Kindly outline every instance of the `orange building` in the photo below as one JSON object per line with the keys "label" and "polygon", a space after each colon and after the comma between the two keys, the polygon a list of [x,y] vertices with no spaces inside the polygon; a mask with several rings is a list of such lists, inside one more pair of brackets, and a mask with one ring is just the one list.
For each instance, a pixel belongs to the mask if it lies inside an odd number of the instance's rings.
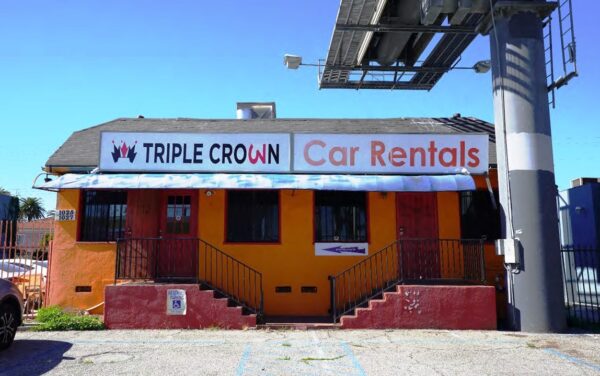
{"label": "orange building", "polygon": [[[50,264],[48,303],[71,308],[105,310],[111,327],[126,327],[136,312],[157,310],[156,325],[130,325],[129,327],[182,327],[205,326],[225,308],[266,322],[284,317],[325,318],[340,322],[375,300],[402,293],[398,286],[427,286],[484,287],[495,296],[499,319],[503,318],[504,297],[502,259],[495,255],[493,240],[499,236],[499,212],[497,208],[494,133],[493,126],[478,119],[459,117],[449,118],[372,119],[364,120],[330,119],[207,120],[189,119],[118,119],[74,133],[49,159],[44,170],[55,176],[52,181],[36,183],[38,188],[57,191],[57,218]],[[210,298],[227,302],[218,309],[205,302]],[[196,321],[164,322],[192,315]],[[468,303],[489,306],[489,301]],[[164,313],[165,301],[173,306]],[[223,326],[237,327],[229,322]]]}

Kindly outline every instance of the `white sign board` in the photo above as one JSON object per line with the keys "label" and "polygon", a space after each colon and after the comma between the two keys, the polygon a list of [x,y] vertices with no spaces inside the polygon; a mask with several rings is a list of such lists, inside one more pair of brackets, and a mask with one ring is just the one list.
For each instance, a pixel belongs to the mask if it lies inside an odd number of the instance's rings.
{"label": "white sign board", "polygon": [[480,134],[295,134],[294,139],[294,158],[293,168],[295,172],[343,173],[421,174],[460,173],[466,171],[473,174],[485,173],[488,169],[488,135]]}
{"label": "white sign board", "polygon": [[290,148],[290,135],[285,133],[269,134],[265,133],[223,134],[124,132],[102,132],[101,136],[99,166],[101,171],[176,172],[289,172],[291,163]]}
{"label": "white sign board", "polygon": [[456,174],[464,173],[479,174],[487,172],[489,166],[488,157],[488,134],[344,134],[226,133],[189,133],[102,132],[100,148],[100,170],[110,172],[203,172],[310,173],[353,174]]}
{"label": "white sign board", "polygon": [[331,243],[315,243],[315,256],[364,256],[368,255],[368,243]]}
{"label": "white sign board", "polygon": [[75,221],[76,219],[76,210],[72,209],[59,209],[55,214],[55,219],[58,221]]}
{"label": "white sign board", "polygon": [[186,291],[181,289],[167,289],[167,315],[186,315],[187,308],[186,295]]}

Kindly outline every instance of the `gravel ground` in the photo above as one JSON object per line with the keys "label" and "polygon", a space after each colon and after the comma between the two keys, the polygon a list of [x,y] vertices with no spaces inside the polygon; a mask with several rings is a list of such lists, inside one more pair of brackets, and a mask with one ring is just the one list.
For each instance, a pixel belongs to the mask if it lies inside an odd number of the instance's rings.
{"label": "gravel ground", "polygon": [[600,334],[574,334],[546,335],[500,332],[456,331],[385,331],[315,330],[311,331],[265,330],[232,331],[214,330],[191,331],[164,330],[141,331],[59,332],[18,332],[16,340],[10,349],[0,353],[0,375],[36,375],[47,373],[61,375],[129,375],[133,374],[180,375],[194,374],[205,375],[394,375],[400,374],[455,375],[509,374],[600,375]]}

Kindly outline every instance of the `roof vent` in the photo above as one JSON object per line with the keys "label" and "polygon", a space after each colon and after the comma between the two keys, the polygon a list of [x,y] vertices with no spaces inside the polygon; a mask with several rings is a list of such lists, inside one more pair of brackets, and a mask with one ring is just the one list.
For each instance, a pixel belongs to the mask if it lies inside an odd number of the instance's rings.
{"label": "roof vent", "polygon": [[276,109],[275,102],[237,102],[237,119],[245,120],[256,119],[276,119]]}

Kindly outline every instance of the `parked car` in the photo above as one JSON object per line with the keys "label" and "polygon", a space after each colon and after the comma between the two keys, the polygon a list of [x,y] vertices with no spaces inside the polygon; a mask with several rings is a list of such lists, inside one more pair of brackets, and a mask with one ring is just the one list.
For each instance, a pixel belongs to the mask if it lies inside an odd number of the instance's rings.
{"label": "parked car", "polygon": [[45,278],[47,275],[47,268],[48,262],[45,260],[36,260],[26,259],[8,259],[0,260],[0,278],[10,279],[17,277],[29,277],[35,275],[40,275]]}
{"label": "parked car", "polygon": [[13,341],[17,330],[17,327],[21,325],[23,320],[23,314],[22,310],[23,304],[23,299],[20,291],[14,284],[4,279],[0,279],[0,350],[3,350],[9,347]]}

